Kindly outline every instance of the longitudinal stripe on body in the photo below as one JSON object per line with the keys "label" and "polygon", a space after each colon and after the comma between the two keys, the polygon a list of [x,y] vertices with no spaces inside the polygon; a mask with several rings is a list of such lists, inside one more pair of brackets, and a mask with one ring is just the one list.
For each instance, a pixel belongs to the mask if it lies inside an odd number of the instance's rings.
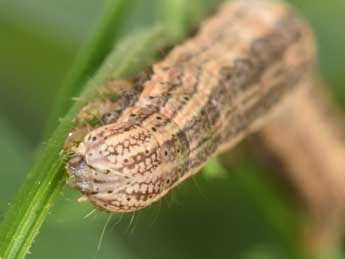
{"label": "longitudinal stripe on body", "polygon": [[[224,79],[215,83],[208,96],[206,101],[202,106],[199,102],[194,102],[200,105],[200,111],[205,110],[206,106],[208,111],[204,111],[210,117],[214,117],[209,119],[209,123],[214,126],[211,128],[214,130],[220,127],[222,122],[227,126],[221,128],[225,132],[231,129],[231,125],[227,125],[228,115],[225,115],[228,106],[237,117],[242,113],[244,113],[246,108],[244,100],[249,98],[246,96],[260,97],[259,91],[263,92],[264,90],[258,83],[263,72],[268,69],[267,65],[259,63],[255,65],[252,53],[255,49],[256,41],[249,48],[249,54],[245,54],[242,58],[235,59],[232,66],[224,66],[219,69],[224,74],[228,73],[228,78],[224,81],[228,82],[232,80],[234,82],[227,90],[226,83],[222,83]],[[196,132],[190,125],[196,122],[195,117],[201,117],[199,110],[197,116],[192,117],[185,115],[191,112],[187,110],[183,117],[191,119],[185,123],[183,130],[195,143],[195,145],[191,145],[191,153],[196,148],[203,139],[195,137],[205,135],[201,133],[210,133],[202,127],[196,127]],[[290,42],[288,38],[282,47],[271,50],[271,46],[264,47],[260,47],[261,55],[272,56],[273,50],[275,54],[274,60],[278,60],[278,61],[273,61],[269,60],[266,64],[270,64],[269,68],[274,67],[279,60],[283,55],[285,50],[285,46],[289,46],[291,42],[298,40],[299,35],[293,36],[293,33]],[[269,41],[272,34],[277,32],[273,30],[267,36],[260,39],[262,41]],[[277,22],[281,25],[286,19],[286,18]],[[239,120],[245,120],[244,114]],[[244,111],[238,111],[238,109],[242,109]],[[208,138],[207,134],[204,138]],[[192,99],[190,103],[193,103]],[[194,97],[198,98],[199,96]]]}
{"label": "longitudinal stripe on body", "polygon": [[204,22],[198,34],[174,49],[160,62],[154,65],[149,79],[137,82],[135,90],[122,97],[116,107],[107,111],[107,116],[102,116],[105,125],[91,131],[79,145],[67,167],[70,185],[82,192],[88,200],[96,206],[109,211],[133,211],[147,206],[161,198],[173,187],[196,172],[209,158],[232,146],[255,129],[274,112],[284,98],[293,94],[297,85],[313,66],[314,48],[311,35],[303,21],[297,18],[290,9],[280,3],[267,0],[237,0],[223,6],[217,15]]}

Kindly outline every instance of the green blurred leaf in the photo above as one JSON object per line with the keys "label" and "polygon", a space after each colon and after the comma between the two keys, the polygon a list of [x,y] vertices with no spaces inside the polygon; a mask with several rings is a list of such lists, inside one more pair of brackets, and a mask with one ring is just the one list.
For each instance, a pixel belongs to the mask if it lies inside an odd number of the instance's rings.
{"label": "green blurred leaf", "polygon": [[163,25],[170,35],[177,39],[174,41],[179,41],[187,36],[191,29],[195,27],[203,16],[205,15],[205,10],[203,4],[198,0],[189,0],[187,6],[184,0],[163,0],[159,2],[160,6],[158,7],[160,11],[159,16],[162,21]]}
{"label": "green blurred leaf", "polygon": [[30,158],[29,148],[23,137],[13,128],[10,126],[6,120],[0,117],[0,158],[1,170],[3,179],[6,179],[6,184],[3,184],[0,189],[0,203],[1,215],[7,208],[9,202],[14,195],[16,191],[15,187],[19,187],[23,176],[21,173],[28,169],[30,163],[29,156]]}

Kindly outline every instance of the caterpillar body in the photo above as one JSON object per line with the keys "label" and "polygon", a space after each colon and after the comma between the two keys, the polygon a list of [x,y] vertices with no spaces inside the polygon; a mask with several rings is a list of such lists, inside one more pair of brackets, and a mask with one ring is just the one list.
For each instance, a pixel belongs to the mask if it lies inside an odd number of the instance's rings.
{"label": "caterpillar body", "polygon": [[244,137],[262,125],[284,99],[291,98],[313,67],[315,52],[312,35],[307,26],[290,8],[280,2],[264,0],[238,0],[223,5],[218,13],[204,22],[197,35],[174,49],[160,62],[154,65],[150,78],[137,82],[133,88],[121,97],[115,107],[103,109],[101,116],[104,125],[90,131],[76,148],[66,167],[68,175],[68,183],[82,193],[85,200],[104,210],[114,212],[119,211],[126,212],[138,210],[148,206],[162,197],[175,186],[198,171],[208,159],[233,146]]}

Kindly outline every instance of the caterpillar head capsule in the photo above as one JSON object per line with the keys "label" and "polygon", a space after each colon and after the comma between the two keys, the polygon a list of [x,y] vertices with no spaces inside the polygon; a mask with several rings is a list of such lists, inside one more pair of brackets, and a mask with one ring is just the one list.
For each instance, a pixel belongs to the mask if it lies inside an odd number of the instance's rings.
{"label": "caterpillar head capsule", "polygon": [[[130,122],[124,122],[107,125],[96,129],[88,134],[75,150],[74,154],[67,164],[66,168],[68,175],[68,184],[79,191],[83,194],[83,200],[88,200],[97,207],[109,211],[128,212],[140,209],[149,205],[164,195],[178,178],[177,171],[182,172],[182,168],[177,165],[174,154],[166,148],[169,145],[160,145],[152,131]],[[167,153],[169,156],[167,160]]]}

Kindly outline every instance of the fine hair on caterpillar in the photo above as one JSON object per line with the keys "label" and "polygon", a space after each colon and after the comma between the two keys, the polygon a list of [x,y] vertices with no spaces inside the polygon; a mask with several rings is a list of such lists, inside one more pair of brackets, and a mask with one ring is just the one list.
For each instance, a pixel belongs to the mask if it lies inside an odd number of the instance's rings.
{"label": "fine hair on caterpillar", "polygon": [[186,179],[194,174],[212,157],[232,147],[249,134],[258,129],[270,118],[286,99],[292,98],[304,81],[313,72],[315,51],[312,35],[307,26],[290,8],[280,2],[265,0],[239,0],[224,4],[218,13],[204,22],[196,35],[184,43],[172,49],[162,61],[154,65],[151,77],[133,84],[124,80],[109,82],[108,89],[115,85],[125,85],[128,90],[115,102],[106,98],[84,109],[92,115],[96,114],[102,123],[88,132],[76,146],[70,149],[73,153],[66,166],[69,184],[83,194],[82,199],[90,202],[97,207],[110,212],[129,212],[144,208],[159,200],[173,188]]}

